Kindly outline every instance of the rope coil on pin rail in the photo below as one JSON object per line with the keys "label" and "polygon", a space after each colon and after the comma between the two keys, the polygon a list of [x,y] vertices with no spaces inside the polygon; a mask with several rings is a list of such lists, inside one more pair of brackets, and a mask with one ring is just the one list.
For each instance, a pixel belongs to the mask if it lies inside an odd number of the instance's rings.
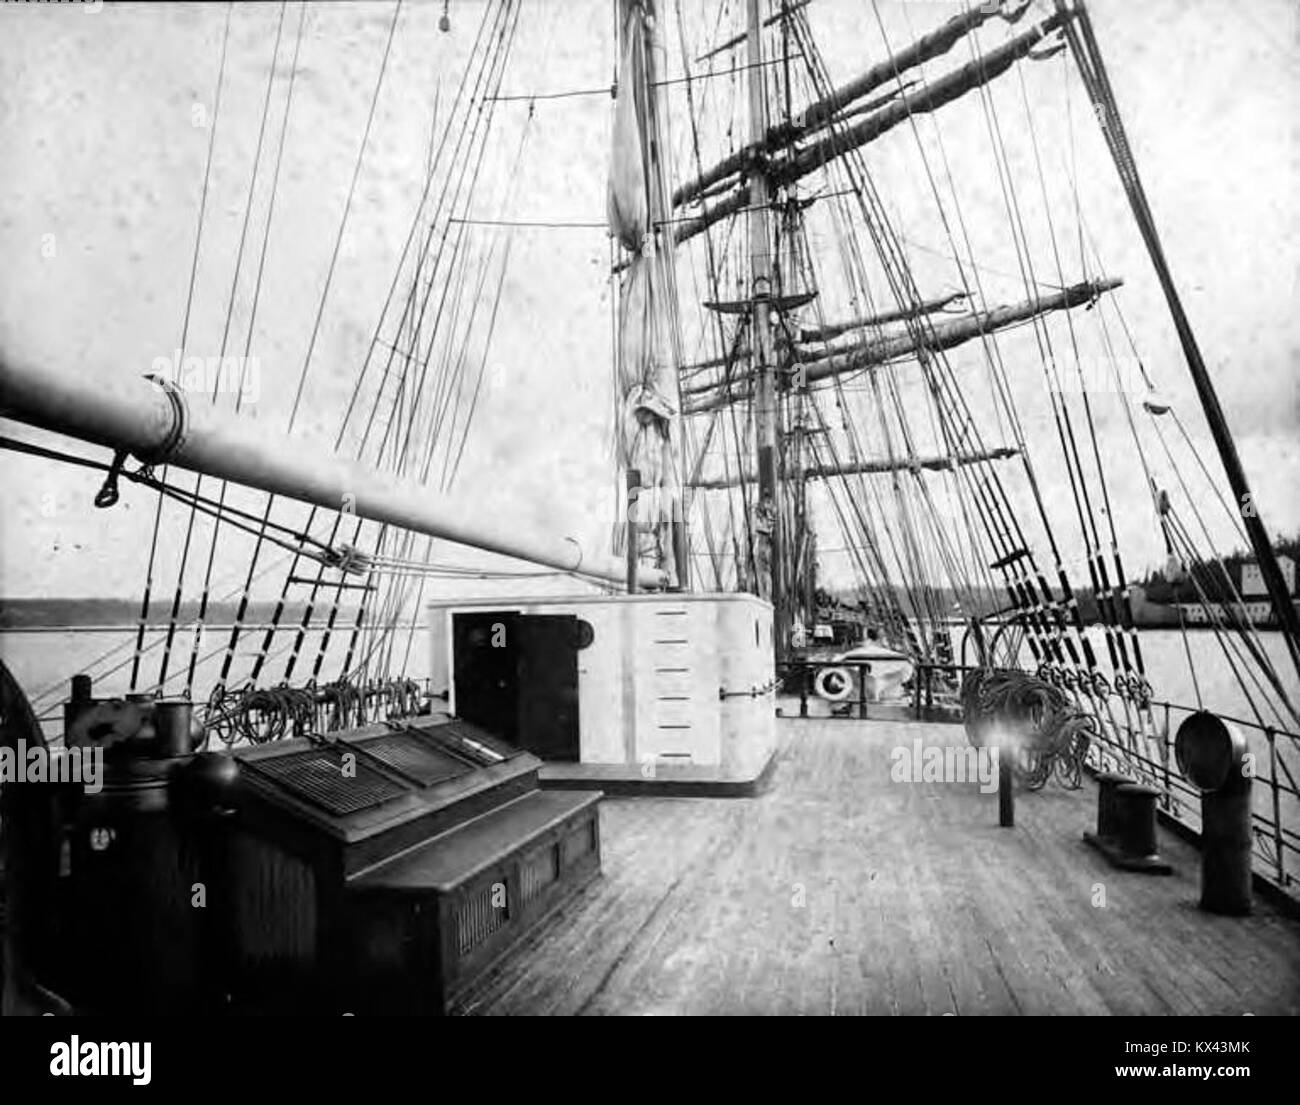
{"label": "rope coil on pin rail", "polygon": [[1029,790],[1041,789],[1056,769],[1068,790],[1081,786],[1081,769],[1089,746],[1099,733],[1097,718],[1078,709],[1055,681],[1074,674],[1045,664],[1036,675],[1014,669],[980,669],[967,673],[960,691],[967,734],[972,746],[998,745],[1000,733],[1011,735],[1018,776]]}
{"label": "rope coil on pin rail", "polygon": [[261,687],[251,682],[232,692],[219,683],[214,686],[203,713],[204,743],[211,736],[228,746],[243,743],[257,745],[292,737],[304,737],[312,741],[333,740],[324,735],[364,723],[367,715],[376,720],[413,716],[419,712],[424,696],[418,681],[406,678],[371,681],[362,684],[345,677],[322,685],[313,678],[298,687],[286,681],[272,687]]}

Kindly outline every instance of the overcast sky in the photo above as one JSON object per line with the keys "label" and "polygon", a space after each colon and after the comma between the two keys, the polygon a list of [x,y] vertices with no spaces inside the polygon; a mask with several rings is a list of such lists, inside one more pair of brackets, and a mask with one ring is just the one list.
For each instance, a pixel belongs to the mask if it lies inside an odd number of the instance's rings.
{"label": "overcast sky", "polygon": [[[0,347],[47,363],[102,378],[141,375],[179,342],[208,136],[192,113],[212,100],[225,6],[150,5],[93,8],[41,5],[0,7],[0,254],[6,258],[0,293]],[[1095,0],[1094,20],[1166,248],[1266,519],[1275,531],[1300,531],[1300,324],[1296,312],[1298,82],[1296,6],[1289,1]],[[613,516],[607,239],[597,230],[517,230],[486,392],[467,448],[460,488],[489,509],[603,546]],[[263,369],[262,395],[248,413],[280,428],[302,358],[392,10],[389,3],[312,5],[308,14],[254,344]],[[334,429],[338,401],[375,324],[416,200],[435,98],[449,96],[481,8],[468,0],[452,0],[452,34],[436,29],[441,4],[406,5],[318,351],[321,379],[297,428],[322,437]],[[92,508],[95,476],[7,454],[0,456],[0,593],[7,595],[138,595],[152,516],[152,499],[131,487],[110,514]],[[234,12],[227,88],[195,300],[192,347],[217,349],[278,9],[265,3]],[[508,193],[501,178],[484,194],[484,216],[590,222],[602,220],[610,100],[588,97],[538,103],[523,165]],[[1122,304],[1150,366],[1216,465],[1149,266],[1095,135],[1079,170],[1108,270],[1126,278]],[[608,86],[613,64],[609,0],[552,0],[526,4],[506,90],[531,92]],[[845,79],[881,57],[881,35],[870,2],[813,0],[808,11],[835,79]],[[1121,532],[1132,563],[1155,564],[1161,548],[1134,468],[1114,472]],[[915,234],[921,184],[908,175],[906,135],[870,151],[902,220]],[[954,15],[953,3],[880,1],[879,10],[894,46]],[[980,157],[979,135],[956,119],[944,135],[954,160]],[[502,105],[499,149],[514,151],[527,107]],[[1127,448],[1127,431],[1118,418],[1100,422],[1106,454]],[[993,245],[981,253],[991,268],[1014,267],[1014,252]],[[1059,138],[1059,121],[1044,104],[1044,133]]]}

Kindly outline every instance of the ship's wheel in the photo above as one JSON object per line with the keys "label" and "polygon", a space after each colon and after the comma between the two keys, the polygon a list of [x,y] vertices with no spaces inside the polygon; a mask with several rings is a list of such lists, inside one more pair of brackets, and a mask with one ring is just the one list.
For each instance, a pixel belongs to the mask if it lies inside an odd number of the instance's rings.
{"label": "ship's wheel", "polygon": [[44,736],[37,718],[20,686],[5,664],[0,659],[0,745],[17,749],[19,739],[25,741],[28,747],[45,745]]}
{"label": "ship's wheel", "polygon": [[[45,741],[39,722],[24,692],[5,664],[0,659],[0,746],[18,750],[22,741],[28,747],[44,747]],[[14,955],[9,922],[9,903],[14,899],[10,892],[9,882],[14,866],[7,853],[15,837],[11,825],[12,813],[4,791],[4,783],[0,781],[0,1013],[8,1008],[6,981],[12,973],[9,966]]]}

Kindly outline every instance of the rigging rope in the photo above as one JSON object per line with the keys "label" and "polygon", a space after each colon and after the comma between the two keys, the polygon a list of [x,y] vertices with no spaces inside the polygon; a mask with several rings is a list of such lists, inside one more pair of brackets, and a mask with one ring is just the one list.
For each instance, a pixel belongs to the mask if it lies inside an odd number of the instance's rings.
{"label": "rigging rope", "polygon": [[[196,228],[178,355],[182,357],[187,347],[191,316],[216,138],[221,114],[221,102],[226,66],[233,0],[227,3],[223,29],[221,52],[215,87],[213,112],[206,155]],[[137,631],[135,651],[132,661],[129,687],[133,691],[137,689],[146,629],[149,617],[162,512],[163,497],[161,491],[156,502]],[[164,466],[161,480],[166,481],[168,468]]]}

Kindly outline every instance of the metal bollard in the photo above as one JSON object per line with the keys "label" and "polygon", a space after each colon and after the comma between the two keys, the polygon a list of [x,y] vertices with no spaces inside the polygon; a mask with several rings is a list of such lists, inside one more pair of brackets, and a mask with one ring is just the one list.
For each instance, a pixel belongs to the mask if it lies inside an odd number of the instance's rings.
{"label": "metal bollard", "polygon": [[1162,791],[1155,787],[1137,783],[1122,774],[1104,771],[1097,776],[1099,786],[1097,832],[1084,832],[1084,838],[1087,843],[1101,852],[1112,865],[1121,869],[1148,874],[1171,875],[1173,868],[1157,853],[1156,826],[1156,802]]}
{"label": "metal bollard", "polygon": [[1116,772],[1101,772],[1096,777],[1098,788],[1098,808],[1096,837],[1100,840],[1109,842],[1115,840],[1119,836],[1115,805],[1115,796],[1118,786],[1134,782],[1131,778]]}
{"label": "metal bollard", "polygon": [[1124,856],[1140,861],[1156,855],[1156,801],[1161,792],[1157,788],[1137,783],[1129,782],[1115,787],[1116,818],[1118,833],[1118,845]]}

